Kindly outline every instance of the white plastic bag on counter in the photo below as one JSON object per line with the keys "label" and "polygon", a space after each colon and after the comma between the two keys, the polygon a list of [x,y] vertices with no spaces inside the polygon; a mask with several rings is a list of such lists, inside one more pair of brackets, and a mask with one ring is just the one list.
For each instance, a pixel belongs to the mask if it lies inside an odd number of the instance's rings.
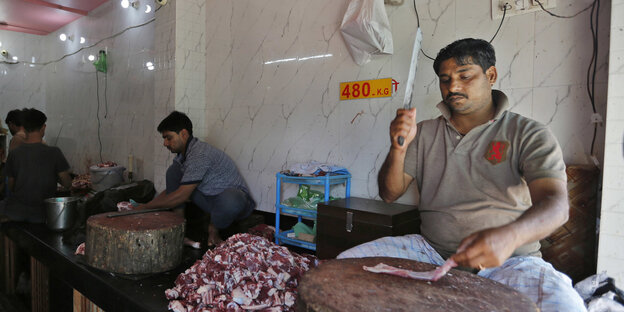
{"label": "white plastic bag on counter", "polygon": [[344,17],[341,26],[341,32],[349,50],[354,60],[359,66],[370,62],[372,55],[379,54],[393,54],[393,44],[390,24],[384,6],[384,0],[351,0]]}

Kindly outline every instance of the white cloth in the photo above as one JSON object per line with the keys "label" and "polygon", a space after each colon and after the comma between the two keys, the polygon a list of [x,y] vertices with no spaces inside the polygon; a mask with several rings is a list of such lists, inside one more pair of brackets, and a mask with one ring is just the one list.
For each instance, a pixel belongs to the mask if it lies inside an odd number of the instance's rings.
{"label": "white cloth", "polygon": [[[532,300],[542,312],[566,312],[587,311],[583,301],[573,287],[569,277],[553,268],[552,265],[537,257],[525,256],[511,257],[499,267],[481,270],[478,275],[504,284],[522,293]],[[339,254],[337,258],[350,258],[373,257],[377,256],[403,258],[432,264],[440,266],[444,263],[444,259],[431,247],[421,235],[412,234],[398,237],[385,237],[356,246]]]}

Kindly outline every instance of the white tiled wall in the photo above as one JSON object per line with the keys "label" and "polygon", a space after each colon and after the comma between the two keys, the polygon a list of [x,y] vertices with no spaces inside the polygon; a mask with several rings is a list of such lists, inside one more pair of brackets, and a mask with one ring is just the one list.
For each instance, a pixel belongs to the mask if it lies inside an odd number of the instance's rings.
{"label": "white tiled wall", "polygon": [[[173,0],[159,10],[156,14],[156,28],[155,43],[158,62],[156,73],[156,98],[154,114],[154,132],[161,120],[174,110],[182,111],[188,115],[193,124],[193,135],[204,140],[206,136],[205,116],[204,112],[206,105],[205,91],[206,79],[206,47],[205,25],[206,12],[204,0],[191,0],[179,1]],[[154,181],[157,189],[162,191],[165,187],[165,173],[174,156],[167,149],[162,146],[162,138],[158,135],[154,141],[154,154],[156,159],[154,169]]]}
{"label": "white tiled wall", "polygon": [[[43,110],[45,109],[45,85],[40,77],[43,71],[41,66],[32,67],[24,64],[16,64],[16,65],[0,63],[0,116],[2,120],[2,124],[6,128],[4,121],[7,112],[14,109],[25,107],[31,107]],[[16,56],[20,60],[32,61],[33,56],[36,62],[41,61],[42,51],[41,37],[40,36],[0,30],[0,41],[2,45],[0,49],[6,49],[9,53],[8,61],[13,62],[12,56]],[[5,60],[1,55],[0,60]]]}
{"label": "white tiled wall", "polygon": [[206,137],[205,115],[206,100],[205,96],[206,76],[206,38],[205,34],[206,14],[206,0],[185,0],[175,2],[176,8],[176,72],[175,87],[176,91],[175,108],[187,114],[193,123],[194,135],[202,140]]}
{"label": "white tiled wall", "polygon": [[609,82],[608,94],[604,161],[602,207],[599,245],[598,252],[598,271],[606,270],[609,276],[615,277],[619,288],[624,287],[624,253],[622,247],[624,243],[624,232],[622,228],[624,220],[624,91],[622,87],[624,83],[624,0],[613,0],[611,10],[609,70],[608,78]]}
{"label": "white tiled wall", "polygon": [[176,65],[175,60],[176,46],[175,42],[176,34],[176,5],[169,3],[170,4],[160,8],[155,14],[156,19],[155,24],[154,42],[155,52],[155,80],[153,122],[152,130],[156,136],[153,138],[153,148],[149,150],[154,154],[154,169],[152,177],[157,190],[162,191],[165,187],[165,173],[168,166],[173,159],[173,155],[162,145],[163,141],[156,131],[158,125],[165,116],[175,109],[175,98],[176,94],[175,85],[175,79]]}
{"label": "white tiled wall", "polygon": [[[134,173],[137,179],[147,178],[152,179],[153,155],[149,151],[153,150],[153,142],[144,138],[154,136],[152,108],[154,99],[154,74],[145,67],[145,62],[154,60],[154,23],[142,27],[128,30],[116,37],[105,40],[93,47],[85,48],[105,38],[121,32],[127,27],[142,24],[153,18],[153,13],[146,14],[143,7],[138,10],[122,8],[117,1],[110,1],[76,21],[47,36],[37,36],[0,30],[0,40],[4,47],[23,60],[31,61],[33,56],[38,63],[52,61],[49,65],[0,65],[0,115],[4,118],[11,108],[36,107],[45,112],[48,118],[45,140],[50,144],[60,147],[76,173],[86,173],[88,166],[103,160],[116,162],[127,167],[128,155],[135,154]],[[87,59],[89,54],[98,55],[99,50],[107,50],[108,72],[96,74],[95,68]],[[73,36],[73,41],[62,42],[58,39],[61,32]],[[81,45],[79,37],[84,37],[86,42]],[[61,59],[62,55],[79,52]],[[98,116],[100,124],[98,140]]]}

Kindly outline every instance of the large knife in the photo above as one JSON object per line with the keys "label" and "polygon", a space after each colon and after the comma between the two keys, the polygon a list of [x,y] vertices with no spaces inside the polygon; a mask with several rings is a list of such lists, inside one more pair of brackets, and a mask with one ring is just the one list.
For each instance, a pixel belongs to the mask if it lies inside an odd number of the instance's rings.
{"label": "large knife", "polygon": [[164,211],[168,211],[173,209],[175,209],[170,207],[168,208],[162,208],[150,209],[132,210],[119,213],[112,213],[107,215],[108,218],[118,217],[123,216],[130,215],[147,213]]}
{"label": "large knife", "polygon": [[[409,67],[408,77],[405,94],[403,102],[403,107],[406,109],[410,109],[411,105],[413,90],[413,85],[416,69],[417,71],[417,62],[418,54],[421,47],[422,33],[419,27],[416,33],[411,58],[410,69]],[[404,137],[399,136],[397,141],[400,146],[403,146],[404,142]]]}

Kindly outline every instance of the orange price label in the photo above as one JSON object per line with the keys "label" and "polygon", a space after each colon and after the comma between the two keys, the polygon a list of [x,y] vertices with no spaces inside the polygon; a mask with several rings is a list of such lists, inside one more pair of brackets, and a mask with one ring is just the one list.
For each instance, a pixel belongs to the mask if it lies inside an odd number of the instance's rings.
{"label": "orange price label", "polygon": [[348,100],[368,98],[391,97],[392,95],[392,78],[383,78],[385,79],[368,80],[362,81],[346,82],[340,83],[340,100]]}

